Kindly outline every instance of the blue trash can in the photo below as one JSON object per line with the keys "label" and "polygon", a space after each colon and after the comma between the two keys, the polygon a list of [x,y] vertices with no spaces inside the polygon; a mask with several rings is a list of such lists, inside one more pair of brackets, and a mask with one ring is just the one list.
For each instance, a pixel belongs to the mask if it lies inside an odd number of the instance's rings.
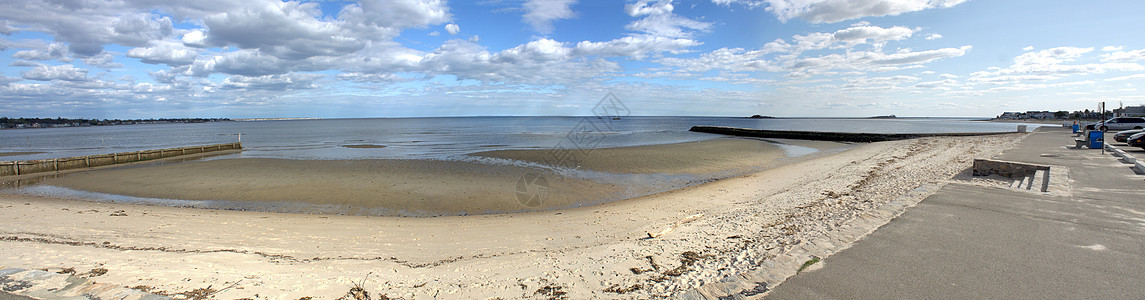
{"label": "blue trash can", "polygon": [[1104,136],[1104,132],[1099,130],[1088,131],[1088,141],[1090,149],[1099,149],[1103,147]]}
{"label": "blue trash can", "polygon": [[1076,134],[1077,133],[1080,131],[1080,126],[1078,124],[1074,124],[1073,126],[1072,124],[1072,132]]}

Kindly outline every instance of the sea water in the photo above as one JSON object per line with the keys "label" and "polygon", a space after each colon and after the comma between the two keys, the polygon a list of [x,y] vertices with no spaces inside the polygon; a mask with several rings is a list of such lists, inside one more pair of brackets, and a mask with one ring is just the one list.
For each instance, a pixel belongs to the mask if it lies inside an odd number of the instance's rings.
{"label": "sea water", "polygon": [[[200,123],[192,124],[157,124],[10,130],[0,130],[0,152],[41,152],[36,154],[2,156],[1,161],[44,159],[235,142],[242,141],[244,149],[243,153],[223,157],[306,159],[334,160],[339,159],[450,159],[481,151],[515,149],[547,149],[557,147],[598,148],[664,144],[714,139],[721,135],[687,131],[693,125],[712,125],[774,130],[886,133],[1002,132],[1013,132],[1019,124],[975,121],[970,119],[760,119],[713,117],[626,117],[616,120],[587,117],[454,117],[450,118],[402,118],[338,119]],[[569,136],[586,129],[601,136],[588,146],[568,142]],[[806,149],[786,148],[791,155],[809,154]],[[1042,125],[1025,123],[1032,129]]]}

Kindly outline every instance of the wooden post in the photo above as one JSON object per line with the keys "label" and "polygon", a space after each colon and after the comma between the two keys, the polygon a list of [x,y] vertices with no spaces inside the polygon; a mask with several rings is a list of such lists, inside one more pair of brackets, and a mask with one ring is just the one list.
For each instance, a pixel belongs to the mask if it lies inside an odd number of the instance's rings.
{"label": "wooden post", "polygon": [[54,171],[59,171],[59,168],[58,159],[53,159],[54,169]]}
{"label": "wooden post", "polygon": [[19,161],[15,161],[14,163],[13,161],[13,167],[15,175],[20,175],[19,170]]}
{"label": "wooden post", "polygon": [[111,164],[117,164],[118,162],[118,153],[113,153],[113,163]]}
{"label": "wooden post", "polygon": [[85,166],[85,168],[90,168],[90,156],[84,156]]}

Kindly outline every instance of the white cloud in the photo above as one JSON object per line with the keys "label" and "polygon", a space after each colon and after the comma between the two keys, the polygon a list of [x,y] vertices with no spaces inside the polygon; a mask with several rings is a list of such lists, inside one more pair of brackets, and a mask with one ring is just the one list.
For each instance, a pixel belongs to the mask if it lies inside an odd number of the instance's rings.
{"label": "white cloud", "polygon": [[199,52],[192,49],[184,47],[180,44],[163,42],[156,42],[154,46],[143,48],[135,48],[131,49],[127,52],[126,56],[140,59],[142,62],[150,64],[165,64],[173,67],[187,65],[193,63]]}
{"label": "white cloud", "polygon": [[118,63],[114,63],[114,55],[108,51],[104,51],[99,54],[88,57],[82,59],[84,63],[90,66],[102,68],[119,68],[124,66]]}
{"label": "white cloud", "polygon": [[162,38],[171,35],[174,31],[172,20],[168,17],[150,13],[150,9],[137,9],[130,6],[137,4],[129,2],[95,1],[57,2],[33,0],[14,0],[6,2],[5,9],[0,10],[0,19],[4,19],[7,27],[13,25],[24,27],[28,31],[36,31],[50,34],[59,42],[68,43],[71,51],[79,56],[85,57],[101,53],[105,44],[118,44],[128,46],[142,46],[149,41]]}
{"label": "white cloud", "polygon": [[[1130,62],[1142,60],[1145,60],[1145,49],[1137,49],[1139,50],[1123,51],[1118,51],[1102,55],[1103,61],[1112,62]],[[1122,48],[1118,48],[1115,50],[1119,50]]]}
{"label": "white cloud", "polygon": [[[831,74],[834,70],[883,72],[911,68],[940,59],[964,55],[971,47],[950,48],[922,51],[903,49],[895,53],[883,53],[881,49],[889,42],[908,39],[918,30],[899,26],[887,28],[869,25],[865,22],[860,22],[847,28],[831,32],[811,33],[793,36],[790,42],[781,39],[768,43],[756,50],[748,50],[740,48],[724,48],[702,54],[696,58],[679,58],[669,57],[656,60],[660,64],[693,73],[704,72],[712,70],[727,70],[737,72],[786,72],[793,77],[802,78],[817,75]],[[845,49],[845,53],[828,54],[814,57],[801,57],[804,52],[825,49]],[[868,50],[855,49],[861,45],[868,45]]]}
{"label": "white cloud", "polygon": [[1109,52],[1123,50],[1124,48],[1124,46],[1106,46],[1101,49],[1101,50],[1105,52]]}
{"label": "white cloud", "polygon": [[643,0],[625,6],[625,12],[633,17],[644,17],[627,25],[626,29],[634,31],[640,31],[651,35],[680,38],[690,37],[696,31],[706,31],[711,27],[711,23],[697,21],[679,16],[673,13],[674,7],[669,0],[660,0],[652,3],[648,0]]}
{"label": "white cloud", "polygon": [[[258,49],[262,53],[285,59],[303,59],[315,56],[336,56],[352,53],[362,49],[366,45],[364,41],[343,26],[342,22],[324,20],[317,3],[281,2],[254,2],[239,10],[216,13],[203,17],[203,23],[209,30],[206,35],[206,44],[217,46],[232,45],[245,49]],[[193,46],[196,37],[185,36]]]}
{"label": "white cloud", "polygon": [[282,91],[304,89],[312,89],[317,87],[313,82],[326,76],[320,74],[300,73],[288,73],[282,74],[258,76],[253,77],[249,76],[235,75],[227,78],[220,84],[220,88],[227,89],[252,90]]}
{"label": "white cloud", "polygon": [[571,6],[577,2],[576,0],[529,0],[524,3],[523,7],[526,11],[523,17],[524,21],[532,26],[534,30],[544,33],[551,33],[553,30],[552,22],[557,20],[574,18],[576,14],[571,10]]}
{"label": "white cloud", "polygon": [[[0,19],[0,34],[6,35],[10,35],[16,30],[8,25],[8,20],[4,19]],[[0,52],[4,49],[0,48]]]}
{"label": "white cloud", "polygon": [[1129,75],[1116,77],[1106,79],[1106,81],[1120,81],[1124,80],[1141,79],[1145,79],[1145,74],[1131,74],[1133,75]]}
{"label": "white cloud", "polygon": [[201,30],[193,30],[183,35],[181,41],[185,46],[192,47],[197,47],[201,48],[203,47],[207,47],[207,43],[206,34]]}
{"label": "white cloud", "polygon": [[340,17],[349,22],[367,26],[373,26],[379,28],[389,28],[400,29],[424,27],[449,21],[452,17],[444,0],[364,0],[356,4],[348,6],[339,13]]}
{"label": "white cloud", "polygon": [[1022,48],[1023,51],[1030,51],[1034,49],[1034,47],[1032,46],[1027,46]]}
{"label": "white cloud", "polygon": [[687,52],[689,47],[697,46],[702,43],[695,40],[646,35],[635,35],[602,42],[595,42],[585,41],[579,42],[573,50],[574,54],[582,56],[593,55],[597,55],[607,57],[629,57],[637,59],[642,59],[651,55],[666,53],[677,54]]}
{"label": "white cloud", "polygon": [[395,74],[383,73],[373,73],[351,72],[337,74],[336,78],[360,83],[372,82],[373,83],[384,83],[405,82],[419,79],[421,78],[408,77],[400,76]]}
{"label": "white cloud", "polygon": [[851,70],[881,72],[892,71],[916,67],[921,64],[932,62],[941,59],[962,56],[971,49],[970,45],[959,48],[945,48],[922,51],[911,51],[905,49],[895,53],[886,54],[881,52],[865,51],[853,51],[840,54],[834,54],[805,58],[794,61],[790,68],[794,77],[804,77],[827,73],[832,70]]}
{"label": "white cloud", "polygon": [[0,87],[5,87],[9,85],[10,83],[15,82],[22,81],[23,79],[22,78],[12,77],[8,77],[0,75]]}
{"label": "white cloud", "polygon": [[69,50],[67,45],[62,43],[51,43],[45,48],[40,49],[24,50],[18,51],[11,57],[19,59],[36,60],[42,61],[59,59],[63,61],[71,61],[68,58]]}
{"label": "white cloud", "polygon": [[445,30],[451,35],[455,35],[459,33],[460,31],[460,27],[456,24],[451,23],[446,25],[445,26]]}
{"label": "white cloud", "polygon": [[912,36],[914,30],[902,26],[898,26],[887,28],[867,25],[867,23],[861,23],[849,28],[836,31],[832,36],[832,42],[842,43],[845,47],[851,47],[869,42],[873,43],[878,47],[882,47],[886,42],[906,39]]}
{"label": "white cloud", "polygon": [[73,65],[67,64],[69,65],[49,66],[39,66],[27,71],[22,72],[22,77],[26,79],[41,81],[63,80],[64,81],[83,81],[87,80],[87,74],[88,70],[74,67]]}
{"label": "white cloud", "polygon": [[927,35],[925,39],[930,40],[934,40],[939,39],[943,37],[941,34],[933,33],[928,35]]}
{"label": "white cloud", "polygon": [[[948,8],[962,3],[968,0],[764,0],[768,5],[766,10],[772,12],[779,19],[785,22],[791,19],[800,18],[812,23],[831,23],[871,16],[891,16],[928,9],[939,8]],[[721,1],[730,3],[734,1]]]}
{"label": "white cloud", "polygon": [[[1138,64],[1122,61],[1133,56],[1126,52],[1119,52],[1102,55],[1104,63],[1091,63],[1096,58],[1089,54],[1093,52],[1095,48],[1071,47],[1057,47],[1049,49],[1024,53],[1014,58],[1014,64],[1006,68],[991,67],[987,70],[971,73],[968,82],[997,86],[988,91],[1015,91],[1059,87],[1075,85],[1093,81],[1089,80],[1061,83],[1053,83],[1070,77],[1121,71],[1143,71],[1145,67]],[[1118,80],[1133,79],[1132,75],[1112,78],[1106,80]]]}

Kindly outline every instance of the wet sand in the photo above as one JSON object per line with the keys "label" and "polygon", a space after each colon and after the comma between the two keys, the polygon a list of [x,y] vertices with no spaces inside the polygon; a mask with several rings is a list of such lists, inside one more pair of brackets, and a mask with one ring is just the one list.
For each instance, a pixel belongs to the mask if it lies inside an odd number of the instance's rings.
{"label": "wet sand", "polygon": [[[254,210],[387,216],[436,216],[546,210],[590,205],[662,191],[672,185],[646,186],[635,183],[639,180],[652,181],[656,178],[579,178],[559,175],[548,169],[461,161],[379,159],[371,160],[303,160],[244,158],[179,163],[142,168],[109,169],[76,174],[49,180],[42,184],[84,191],[148,198],[190,200],[217,200],[243,202],[204,207],[224,207]],[[594,150],[579,159],[589,169],[612,172],[697,174],[696,181],[711,179],[716,172],[742,170],[791,163],[779,146],[764,141],[747,139],[719,139],[701,142]],[[546,150],[488,151],[483,156],[524,161],[533,160],[546,154]],[[542,185],[548,188],[540,198],[517,197],[522,178],[530,179],[542,177]],[[814,143],[825,149],[846,147],[838,143]],[[541,193],[526,186],[522,196]],[[312,209],[292,204],[316,204]]]}
{"label": "wet sand", "polygon": [[[723,138],[713,140],[685,143],[617,148],[593,149],[582,152],[576,152],[575,158],[568,160],[568,166],[592,170],[619,173],[684,173],[703,174],[726,171],[743,170],[773,166],[781,162],[776,161],[787,157],[785,151],[778,145],[753,139]],[[491,157],[542,163],[554,163],[552,150],[497,150],[474,153],[475,156]],[[829,151],[833,149],[846,148],[845,144],[833,142],[805,141],[790,140],[785,142],[795,146],[812,148],[821,151]]]}
{"label": "wet sand", "polygon": [[[771,276],[750,278],[771,286],[791,275],[811,255],[824,257],[847,246],[929,194],[918,186],[940,185],[968,169],[974,158],[990,158],[1026,136],[1015,134],[1001,136],[932,138],[858,145],[839,154],[821,156],[754,173],[664,193],[588,207],[524,213],[424,218],[307,215],[192,209],[92,202],[0,194],[0,268],[7,267],[89,270],[103,267],[108,273],[93,278],[98,282],[176,293],[211,287],[231,287],[214,295],[218,298],[335,299],[359,284],[376,297],[472,299],[503,298],[654,298],[678,296],[696,287],[738,277],[752,270],[767,270]],[[659,237],[647,238],[647,234],[702,212],[703,216]],[[883,205],[905,200],[907,205]]]}

